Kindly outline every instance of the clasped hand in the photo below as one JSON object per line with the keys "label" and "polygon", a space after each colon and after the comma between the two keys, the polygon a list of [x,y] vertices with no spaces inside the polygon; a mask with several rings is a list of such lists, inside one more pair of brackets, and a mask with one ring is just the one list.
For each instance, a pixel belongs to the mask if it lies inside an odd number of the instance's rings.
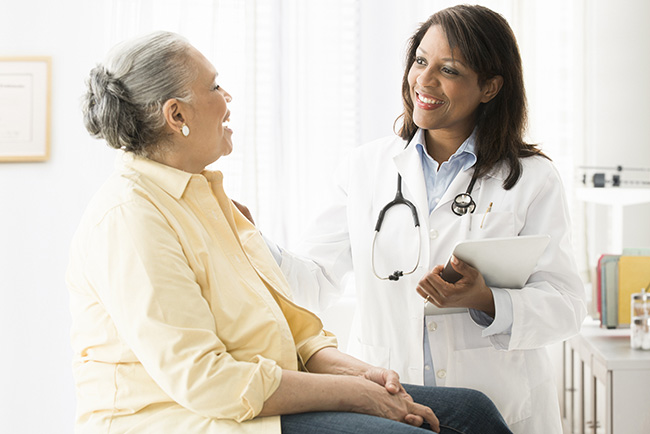
{"label": "clasped hand", "polygon": [[441,308],[454,307],[462,307],[480,310],[494,317],[495,313],[494,300],[492,292],[486,284],[482,275],[474,268],[452,255],[451,262],[453,269],[464,276],[453,284],[445,281],[441,276],[444,266],[439,265],[421,279],[417,287],[418,294],[428,301]]}
{"label": "clasped hand", "polygon": [[385,418],[402,422],[415,426],[420,426],[426,421],[431,427],[433,431],[439,432],[439,422],[433,411],[428,407],[415,403],[411,397],[400,383],[398,374],[392,370],[375,367],[369,369],[364,373],[363,377],[379,386],[383,387],[386,391],[373,390],[377,395],[364,400],[371,408],[364,409],[363,413],[378,415]]}

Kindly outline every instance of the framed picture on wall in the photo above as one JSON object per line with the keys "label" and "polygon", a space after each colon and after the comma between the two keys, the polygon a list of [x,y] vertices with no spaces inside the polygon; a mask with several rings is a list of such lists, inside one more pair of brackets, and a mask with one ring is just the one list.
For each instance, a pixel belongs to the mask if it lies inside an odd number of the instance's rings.
{"label": "framed picture on wall", "polygon": [[51,57],[0,57],[0,162],[17,162],[44,161],[49,158],[50,151]]}

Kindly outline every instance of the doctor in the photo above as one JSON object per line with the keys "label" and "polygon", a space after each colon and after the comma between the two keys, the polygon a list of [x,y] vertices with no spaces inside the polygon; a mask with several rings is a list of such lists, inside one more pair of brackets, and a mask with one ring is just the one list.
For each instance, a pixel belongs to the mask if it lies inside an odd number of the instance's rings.
{"label": "doctor", "polygon": [[[476,388],[487,394],[496,404],[514,433],[561,433],[561,423],[556,389],[546,346],[576,335],[586,314],[585,295],[572,254],[569,217],[560,176],[551,162],[538,148],[522,141],[527,115],[521,60],[513,32],[502,16],[482,6],[454,6],[432,15],[413,35],[408,46],[402,91],[404,109],[399,136],[381,139],[355,149],[341,169],[326,209],[313,225],[305,249],[299,256],[283,250],[281,267],[290,280],[296,299],[311,309],[323,309],[342,292],[342,278],[354,271],[357,304],[349,351],[365,361],[397,371],[406,383]],[[552,239],[524,288],[488,288],[480,274],[468,265],[456,260],[455,269],[465,277],[452,285],[440,279],[441,265],[446,262],[455,244],[460,240],[548,233]],[[374,231],[379,213],[396,195],[397,184],[405,200],[412,204],[420,224],[416,227],[410,206],[402,203],[386,210],[379,233]]]}

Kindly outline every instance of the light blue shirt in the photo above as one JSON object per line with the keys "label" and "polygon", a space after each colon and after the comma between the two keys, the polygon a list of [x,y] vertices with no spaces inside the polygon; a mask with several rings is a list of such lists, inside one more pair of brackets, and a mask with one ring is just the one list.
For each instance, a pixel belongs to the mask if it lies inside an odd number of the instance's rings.
{"label": "light blue shirt", "polygon": [[419,129],[412,141],[411,144],[415,143],[416,148],[421,158],[428,198],[429,212],[432,212],[458,173],[469,169],[476,163],[477,159],[475,153],[475,131],[470,137],[464,141],[455,153],[446,161],[440,165],[427,153],[425,143],[424,130]]}
{"label": "light blue shirt", "polygon": [[[429,213],[433,211],[451,183],[460,172],[470,169],[476,162],[475,146],[476,130],[465,140],[454,154],[445,162],[438,164],[426,151],[425,137],[424,130],[419,129],[409,145],[415,145],[421,159],[427,192]],[[490,329],[490,335],[497,334],[510,334],[513,320],[513,313],[512,302],[509,295],[503,290],[491,288],[493,293],[497,317],[493,318],[484,312],[472,309],[468,310],[475,323]],[[436,382],[434,374],[435,370],[432,359],[425,318],[423,343],[424,363],[424,384],[428,386],[435,386]],[[507,348],[507,342],[503,346]]]}

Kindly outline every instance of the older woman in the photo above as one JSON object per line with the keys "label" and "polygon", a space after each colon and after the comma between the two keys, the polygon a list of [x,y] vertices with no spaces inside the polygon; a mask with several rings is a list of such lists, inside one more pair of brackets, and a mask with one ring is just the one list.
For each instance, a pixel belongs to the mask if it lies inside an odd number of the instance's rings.
{"label": "older woman", "polygon": [[232,151],[232,131],[228,128],[230,95],[214,81],[218,73],[205,57],[177,34],[160,32],[119,45],[104,64],[92,69],[83,108],[87,131],[121,151],[116,170],[90,203],[73,241],[67,278],[73,318],[74,371],[78,400],[77,433],[210,433],[387,432],[400,433],[415,432],[428,425],[435,431],[496,433],[509,432],[492,403],[481,393],[464,389],[403,388],[395,371],[376,368],[337,351],[335,338],[324,330],[318,317],[292,303],[287,282],[259,233],[224,193],[221,173],[206,171],[204,167]]}

